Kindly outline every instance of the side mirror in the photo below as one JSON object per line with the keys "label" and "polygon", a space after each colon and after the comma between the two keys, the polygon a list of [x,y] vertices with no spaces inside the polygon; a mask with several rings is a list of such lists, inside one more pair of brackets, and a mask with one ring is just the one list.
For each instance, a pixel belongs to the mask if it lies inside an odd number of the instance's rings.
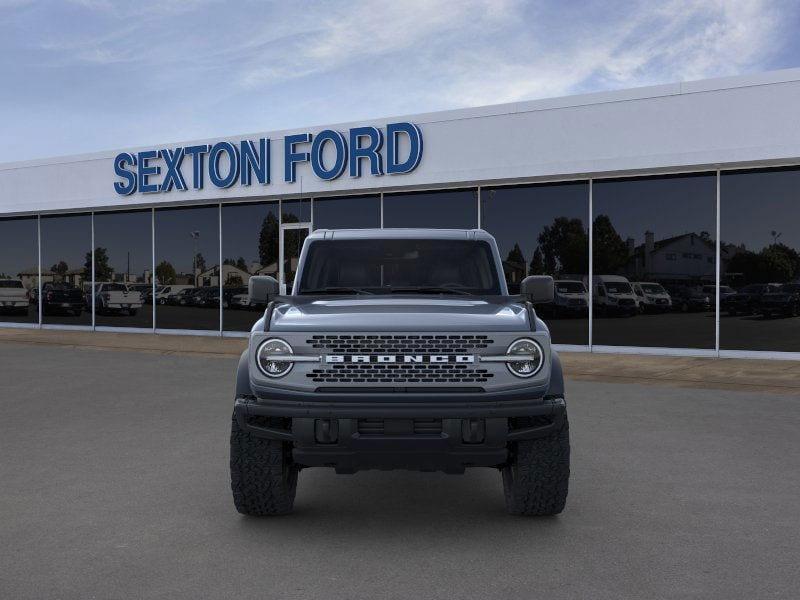
{"label": "side mirror", "polygon": [[279,283],[274,277],[268,276],[250,276],[248,283],[248,288],[249,300],[251,305],[263,305],[267,304],[277,296],[279,292]]}
{"label": "side mirror", "polygon": [[528,301],[534,304],[551,303],[554,298],[554,279],[550,276],[528,276],[521,281],[520,286],[520,294]]}

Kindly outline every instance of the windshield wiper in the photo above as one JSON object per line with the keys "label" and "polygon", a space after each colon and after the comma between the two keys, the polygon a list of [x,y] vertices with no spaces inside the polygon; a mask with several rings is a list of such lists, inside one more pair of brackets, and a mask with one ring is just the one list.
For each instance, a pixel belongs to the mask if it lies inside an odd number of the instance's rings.
{"label": "windshield wiper", "polygon": [[391,287],[387,290],[391,293],[450,293],[462,295],[475,295],[470,292],[461,289],[445,286],[410,286],[406,287]]}
{"label": "windshield wiper", "polygon": [[301,290],[300,294],[343,294],[352,293],[373,295],[374,293],[363,288],[343,286],[328,286],[330,287],[306,289]]}

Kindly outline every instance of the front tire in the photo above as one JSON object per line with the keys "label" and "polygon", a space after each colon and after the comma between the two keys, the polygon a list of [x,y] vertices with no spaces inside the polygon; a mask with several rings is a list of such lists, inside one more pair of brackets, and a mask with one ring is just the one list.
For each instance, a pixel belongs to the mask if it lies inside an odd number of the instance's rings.
{"label": "front tire", "polygon": [[502,470],[502,475],[507,512],[514,515],[537,516],[547,516],[561,513],[565,506],[568,490],[570,467],[569,425],[565,414],[563,424],[559,430],[545,437],[517,442],[512,445],[509,463]]}
{"label": "front tire", "polygon": [[253,435],[241,429],[234,414],[232,421],[230,448],[230,463],[231,485],[235,507],[239,513],[255,516],[282,515],[291,513],[296,493],[296,487],[299,468],[292,461],[290,444]]}

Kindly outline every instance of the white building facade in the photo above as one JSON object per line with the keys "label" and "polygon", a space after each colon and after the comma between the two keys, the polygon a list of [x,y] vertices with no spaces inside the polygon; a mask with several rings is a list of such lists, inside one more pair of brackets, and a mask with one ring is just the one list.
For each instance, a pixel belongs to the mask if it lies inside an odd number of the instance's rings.
{"label": "white building facade", "polygon": [[[730,316],[723,293],[683,310],[618,318],[576,306],[569,314],[552,313],[549,323],[554,340],[562,349],[785,358],[800,358],[800,319],[793,305],[794,283],[800,280],[800,101],[800,68],[763,74],[280,131],[0,165],[0,326],[112,330],[242,336],[259,314],[237,303],[250,274],[269,273],[291,286],[301,240],[315,228],[406,227],[484,228],[497,237],[510,286],[528,274],[549,273],[559,281],[582,281],[593,297],[592,279],[599,275],[625,275],[658,283],[677,299],[714,284],[748,292],[754,298],[744,313]],[[134,314],[99,315],[88,300],[78,315],[70,295],[71,283],[116,282],[150,302]],[[777,284],[785,297],[786,315],[772,320],[761,317],[758,285]],[[2,289],[20,281],[30,301],[27,311],[2,304]],[[182,297],[168,299],[152,293],[164,284],[182,287]]]}

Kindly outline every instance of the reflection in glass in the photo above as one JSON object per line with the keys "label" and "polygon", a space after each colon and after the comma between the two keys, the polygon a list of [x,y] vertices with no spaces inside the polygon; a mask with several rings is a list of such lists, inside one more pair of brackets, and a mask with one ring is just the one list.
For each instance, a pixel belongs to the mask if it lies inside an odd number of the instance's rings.
{"label": "reflection in glass", "polygon": [[488,188],[481,189],[481,226],[496,238],[510,294],[518,294],[520,281],[526,276],[546,274],[555,278],[555,299],[553,303],[536,306],[537,312],[548,322],[554,343],[588,345],[588,292],[586,286],[588,270],[588,248],[589,191],[587,182]]}
{"label": "reflection in glass", "polygon": [[249,300],[247,285],[251,275],[268,275],[278,279],[279,220],[277,202],[224,205],[222,209],[223,287],[223,327],[225,331],[249,331],[254,323],[263,313],[264,307],[252,305]]}
{"label": "reflection in glass", "polygon": [[152,328],[152,211],[143,211],[94,213],[95,261],[95,322],[96,326]]}
{"label": "reflection in glass", "polygon": [[726,172],[721,174],[720,225],[721,234],[720,349],[800,352],[800,168],[750,171]]}
{"label": "reflection in glass", "polygon": [[716,178],[714,173],[678,176],[604,180],[593,182],[593,214],[594,319],[593,344],[602,345],[713,349],[715,345],[715,306],[713,290],[716,278],[716,243],[713,234],[716,230]]}
{"label": "reflection in glass", "polygon": [[0,322],[38,323],[38,229],[36,217],[0,219]]}
{"label": "reflection in glass", "polygon": [[384,195],[384,228],[442,228],[469,229],[477,227],[477,189],[467,189],[467,190],[423,192]]}
{"label": "reflection in glass", "polygon": [[283,222],[300,222],[307,223],[311,221],[311,202],[310,198],[302,198],[304,199],[284,200],[281,201],[281,210],[283,217]]}
{"label": "reflection in glass", "polygon": [[42,216],[41,221],[42,284],[42,321],[46,324],[59,324],[91,326],[92,322],[91,308],[87,306],[87,299],[91,299],[92,265],[91,261],[92,219],[90,214],[62,216]]}
{"label": "reflection in glass", "polygon": [[313,203],[314,221],[314,229],[323,229],[366,228],[380,228],[380,195],[358,196],[327,198],[315,198]]}
{"label": "reflection in glass", "polygon": [[172,209],[156,209],[155,216],[156,283],[161,286],[156,295],[156,328],[163,329],[219,330],[219,210],[217,206]]}

